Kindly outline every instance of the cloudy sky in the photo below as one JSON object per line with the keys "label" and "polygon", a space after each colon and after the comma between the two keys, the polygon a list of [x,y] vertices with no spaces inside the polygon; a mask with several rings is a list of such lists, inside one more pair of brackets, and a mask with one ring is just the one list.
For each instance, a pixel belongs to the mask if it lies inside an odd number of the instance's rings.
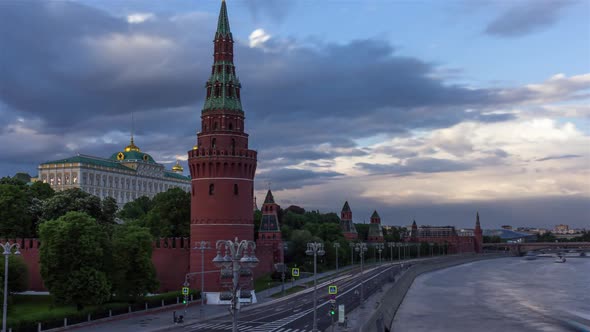
{"label": "cloudy sky", "polygon": [[[414,217],[419,224],[473,226],[475,213],[479,210],[484,228],[493,228],[503,224],[545,226],[563,223],[590,229],[590,1],[524,0],[520,1],[268,0],[228,0],[228,10],[234,38],[237,70],[244,88],[242,94],[251,146],[259,151],[256,192],[260,202],[269,183],[282,207],[294,204],[324,212],[338,211],[348,199],[356,222],[368,221],[372,209],[377,209],[385,224],[408,225]],[[159,162],[170,165],[178,158],[186,165],[187,151],[194,145],[212,56],[212,43],[220,0],[93,0],[57,1],[0,0],[0,175],[12,175],[19,170],[35,174],[38,163],[81,153],[107,157],[127,145],[134,112],[137,144]]]}

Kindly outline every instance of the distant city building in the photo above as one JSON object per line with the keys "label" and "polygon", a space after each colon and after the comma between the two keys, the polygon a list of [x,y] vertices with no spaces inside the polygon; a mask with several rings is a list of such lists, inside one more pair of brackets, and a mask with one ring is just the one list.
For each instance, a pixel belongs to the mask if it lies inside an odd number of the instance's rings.
{"label": "distant city building", "polygon": [[507,230],[512,230],[513,228],[512,226],[508,225],[502,225],[501,228]]}
{"label": "distant city building", "polygon": [[554,233],[559,234],[568,234],[569,232],[569,225],[563,224],[559,224],[554,227]]}
{"label": "distant city building", "polygon": [[344,236],[347,240],[352,241],[358,239],[358,234],[352,219],[352,212],[349,205],[348,201],[346,201],[341,211],[341,218],[340,225]]}
{"label": "distant city building", "polygon": [[78,188],[102,199],[109,197],[114,198],[120,207],[142,196],[152,197],[159,193],[177,187],[189,193],[191,186],[191,182],[189,177],[182,175],[183,169],[178,162],[170,170],[166,170],[164,165],[159,164],[148,154],[142,152],[134,143],[132,136],[130,144],[121,151],[115,153],[109,158],[104,158],[79,154],[69,158],[45,162],[38,166],[39,173],[37,180],[48,184],[56,191]]}
{"label": "distant city building", "polygon": [[531,233],[527,233],[523,232],[504,229],[498,229],[494,230],[485,230],[484,233],[485,236],[496,236],[500,237],[503,241],[510,242],[519,242],[517,243],[526,242],[533,242],[537,240],[537,234]]}
{"label": "distant city building", "polygon": [[410,227],[410,231],[405,233],[402,240],[406,242],[419,243],[423,242],[430,243],[443,244],[448,246],[448,250],[452,253],[469,252],[481,252],[482,250],[483,236],[478,213],[477,212],[475,229],[464,229],[457,231],[454,226],[418,226],[415,219]]}

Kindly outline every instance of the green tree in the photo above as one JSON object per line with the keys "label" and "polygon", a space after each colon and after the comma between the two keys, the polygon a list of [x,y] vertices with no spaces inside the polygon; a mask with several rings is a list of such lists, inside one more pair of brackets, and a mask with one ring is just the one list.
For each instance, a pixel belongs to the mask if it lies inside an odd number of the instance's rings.
{"label": "green tree", "polygon": [[113,272],[112,276],[113,284],[113,288],[116,295],[131,301],[136,300],[150,292],[154,292],[158,289],[159,285],[156,275],[156,271],[151,259],[152,253],[152,238],[149,229],[143,227],[122,225],[124,226],[117,226],[113,235]]}
{"label": "green tree", "polygon": [[97,220],[102,220],[102,210],[100,198],[85,192],[78,188],[74,188],[58,192],[52,197],[45,200],[43,205],[42,220],[51,220],[56,219],[64,215],[68,212],[73,211],[82,212]]}
{"label": "green tree", "polygon": [[179,188],[172,188],[165,192],[160,193],[155,196],[153,200],[153,208],[148,212],[146,224],[150,229],[153,236],[158,237],[185,237],[190,235],[190,194]]}
{"label": "green tree", "polygon": [[49,198],[53,196],[55,192],[48,183],[45,183],[38,181],[27,187],[28,189],[28,193],[32,198],[36,198],[40,200],[44,200]]}
{"label": "green tree", "polygon": [[[23,258],[19,256],[15,255],[10,255],[8,261],[9,261],[8,270],[8,288],[9,294],[16,292],[22,292],[27,290],[29,285],[28,286],[29,277],[28,268]],[[3,291],[4,279],[5,263],[5,259],[3,257],[0,261],[0,279]]]}
{"label": "green tree", "polygon": [[0,184],[0,235],[5,238],[28,237],[32,234],[32,219],[29,210],[29,200],[25,186],[17,184]]}
{"label": "green tree", "polygon": [[550,232],[547,232],[541,235],[538,235],[537,240],[537,242],[555,242],[557,239],[555,235]]}
{"label": "green tree", "polygon": [[102,222],[112,224],[115,222],[115,218],[118,208],[117,203],[115,199],[111,197],[107,197],[102,200],[101,204],[101,208]]}
{"label": "green tree", "polygon": [[364,241],[367,239],[368,235],[369,228],[369,224],[365,224],[355,223],[355,227],[357,231],[359,240]]}
{"label": "green tree", "polygon": [[22,183],[27,183],[31,182],[31,175],[27,174],[29,173],[20,172],[18,173],[17,173],[13,176],[13,180],[14,179],[24,182]]}
{"label": "green tree", "polygon": [[80,311],[85,305],[105,303],[111,296],[111,284],[107,276],[110,271],[111,256],[110,242],[106,233],[93,218],[86,214],[81,212],[70,211],[57,219],[43,222],[40,226],[40,240],[42,244],[40,251],[41,274],[45,285],[58,303],[75,304]]}
{"label": "green tree", "polygon": [[141,196],[133,201],[126,203],[123,207],[118,213],[118,217],[126,221],[137,220],[141,220],[145,219],[148,213],[153,207],[153,202],[149,197],[145,196]]}

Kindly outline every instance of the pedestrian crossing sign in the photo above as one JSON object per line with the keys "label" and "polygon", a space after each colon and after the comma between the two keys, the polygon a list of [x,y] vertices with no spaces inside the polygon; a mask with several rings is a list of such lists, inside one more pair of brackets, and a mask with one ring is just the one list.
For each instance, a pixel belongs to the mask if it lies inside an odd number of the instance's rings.
{"label": "pedestrian crossing sign", "polygon": [[188,295],[189,293],[189,288],[187,287],[183,287],[182,290],[182,294],[184,295]]}
{"label": "pedestrian crossing sign", "polygon": [[335,285],[330,285],[328,288],[329,294],[337,294],[337,286]]}
{"label": "pedestrian crossing sign", "polygon": [[295,277],[299,277],[299,268],[292,268],[292,276]]}

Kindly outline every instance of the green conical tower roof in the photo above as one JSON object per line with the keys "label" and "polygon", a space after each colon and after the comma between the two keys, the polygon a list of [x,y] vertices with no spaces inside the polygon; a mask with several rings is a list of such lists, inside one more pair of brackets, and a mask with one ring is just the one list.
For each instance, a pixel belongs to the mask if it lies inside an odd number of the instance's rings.
{"label": "green conical tower roof", "polygon": [[349,205],[347,201],[346,201],[342,209],[342,212],[350,212],[351,210]]}
{"label": "green conical tower roof", "polygon": [[380,217],[376,210],[375,210],[372,215],[371,217],[372,219],[375,218],[380,218]]}
{"label": "green conical tower roof", "polygon": [[219,15],[218,21],[218,25],[216,33],[218,34],[225,35],[231,34],[228,16],[227,12],[227,8],[225,0],[222,0],[222,3]]}
{"label": "green conical tower roof", "polygon": [[264,203],[265,204],[275,204],[274,198],[270,189],[269,189],[266,196]]}
{"label": "green conical tower roof", "polygon": [[211,75],[209,79],[206,83],[207,91],[207,95],[203,109],[203,113],[218,110],[236,112],[243,115],[243,112],[240,97],[241,84],[236,74],[233,59],[233,39],[230,28],[226,2],[222,1],[214,43],[214,62]]}

